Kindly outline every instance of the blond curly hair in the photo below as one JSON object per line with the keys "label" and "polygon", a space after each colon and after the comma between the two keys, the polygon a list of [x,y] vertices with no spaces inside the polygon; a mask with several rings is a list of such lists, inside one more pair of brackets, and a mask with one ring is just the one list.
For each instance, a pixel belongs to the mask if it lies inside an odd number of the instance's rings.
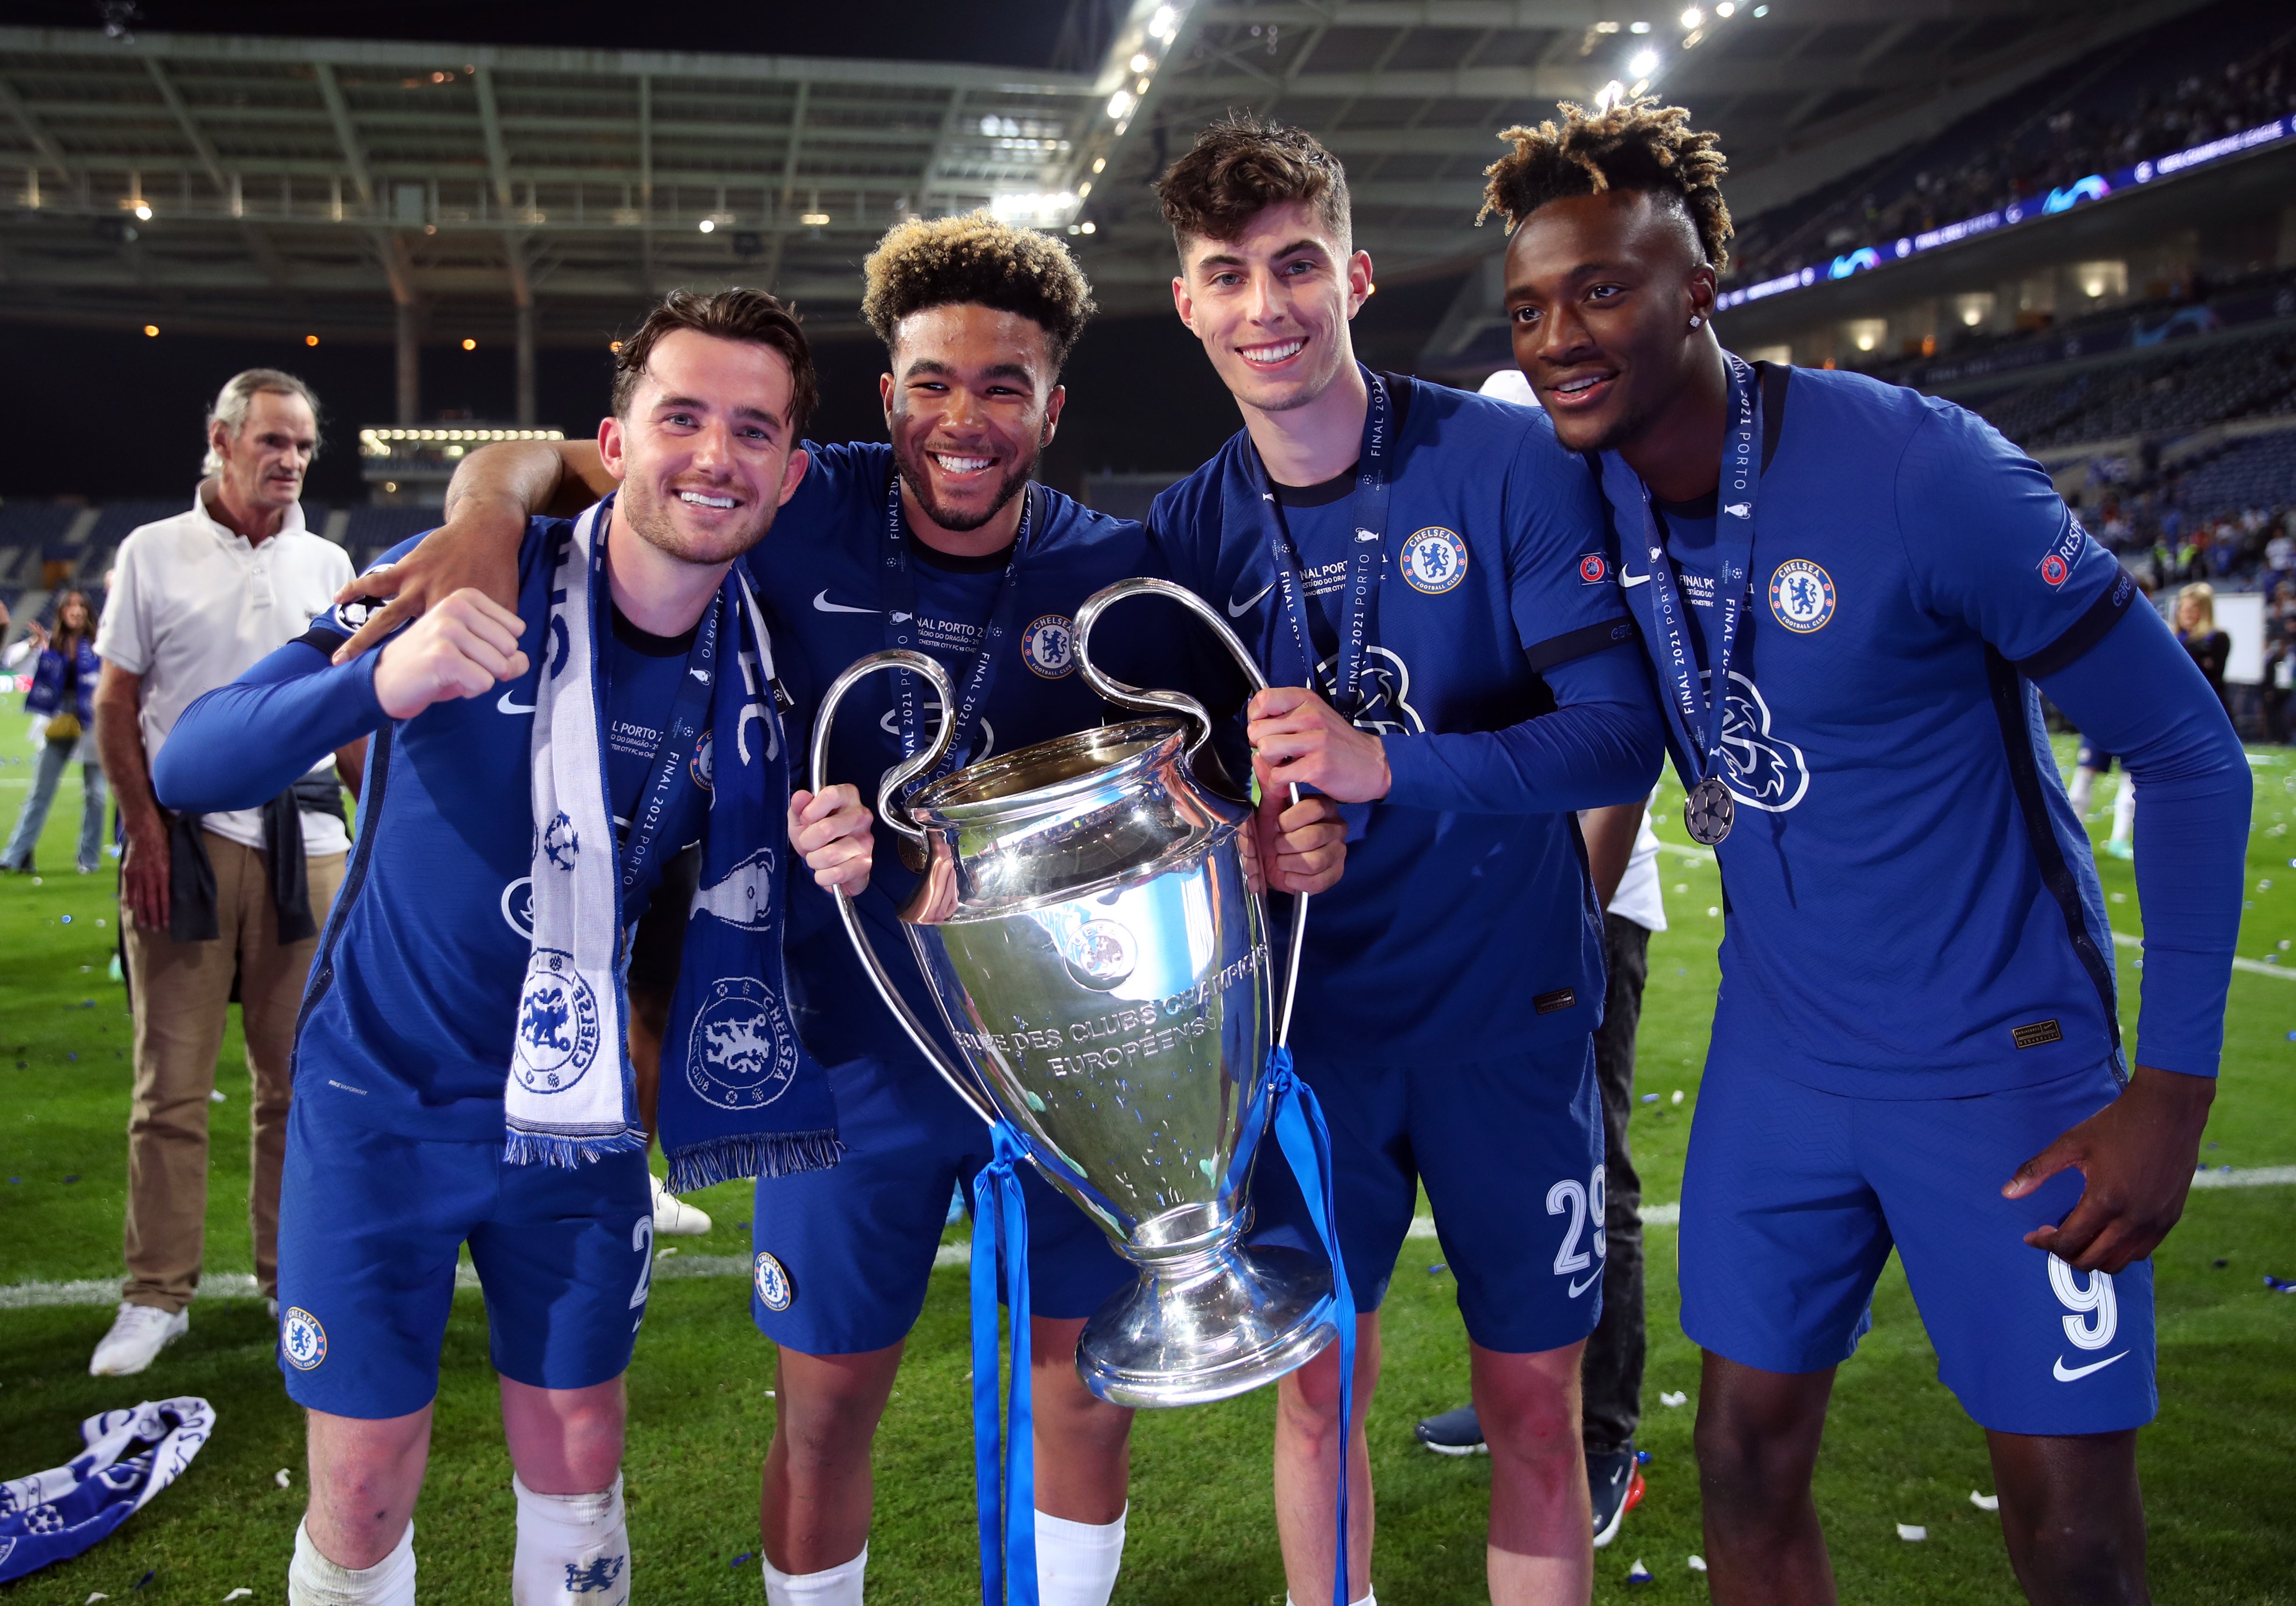
{"label": "blond curly hair", "polygon": [[1005,224],[983,210],[955,217],[909,220],[890,228],[864,262],[863,315],[890,348],[898,323],[916,311],[971,302],[1026,316],[1042,326],[1057,372],[1095,309],[1088,283],[1062,242],[1039,233]]}

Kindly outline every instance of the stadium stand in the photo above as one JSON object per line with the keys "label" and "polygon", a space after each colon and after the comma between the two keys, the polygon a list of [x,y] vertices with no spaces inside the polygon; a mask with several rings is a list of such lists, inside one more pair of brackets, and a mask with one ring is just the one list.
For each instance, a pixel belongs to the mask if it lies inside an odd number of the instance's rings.
{"label": "stadium stand", "polygon": [[2296,31],[2279,0],[2231,0],[2104,48],[1963,119],[1928,143],[1900,152],[1793,202],[1740,223],[1729,279],[1753,282],[1840,250],[1953,222],[2098,172],[2268,122],[2296,111]]}
{"label": "stadium stand", "polygon": [[441,509],[433,506],[365,505],[350,507],[343,540],[356,568],[363,570],[391,546],[412,536],[428,531],[439,524]]}
{"label": "stadium stand", "polygon": [[2183,353],[2171,347],[2157,356],[2067,376],[2046,378],[1965,402],[2027,451],[2272,414],[2296,408],[2296,334]]}

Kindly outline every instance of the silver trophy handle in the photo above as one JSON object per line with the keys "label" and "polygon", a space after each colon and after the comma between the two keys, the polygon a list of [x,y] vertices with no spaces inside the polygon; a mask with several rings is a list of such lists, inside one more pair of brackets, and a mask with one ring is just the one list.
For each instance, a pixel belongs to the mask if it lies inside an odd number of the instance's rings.
{"label": "silver trophy handle", "polygon": [[[817,793],[825,788],[829,744],[836,708],[854,685],[873,671],[901,668],[923,676],[940,698],[941,717],[930,748],[888,770],[879,785],[876,815],[920,850],[928,848],[927,839],[899,799],[899,789],[939,764],[955,735],[955,700],[952,684],[944,668],[927,655],[902,650],[887,650],[863,656],[837,676],[823,697],[815,725],[809,753],[810,790]],[[964,1073],[947,1061],[889,975],[867,938],[849,894],[840,891],[835,899],[845,931],[878,994],[931,1066],[984,1121],[994,1127],[1001,1118],[993,1102]]]}
{"label": "silver trophy handle", "polygon": [[[1200,703],[1180,692],[1137,688],[1107,676],[1093,663],[1088,649],[1090,631],[1109,606],[1131,596],[1160,595],[1177,602],[1203,620],[1228,650],[1255,691],[1269,690],[1269,683],[1259,664],[1217,608],[1178,584],[1152,577],[1135,577],[1109,586],[1089,597],[1078,610],[1075,619],[1077,658],[1086,682],[1102,697],[1117,705],[1154,714],[1177,714],[1193,722],[1197,731],[1187,750],[1191,757],[1210,737],[1210,717]],[[1287,1045],[1302,955],[1308,896],[1296,895],[1289,954],[1275,1039],[1276,1046]],[[1295,806],[1300,799],[1296,783],[1289,789]]]}

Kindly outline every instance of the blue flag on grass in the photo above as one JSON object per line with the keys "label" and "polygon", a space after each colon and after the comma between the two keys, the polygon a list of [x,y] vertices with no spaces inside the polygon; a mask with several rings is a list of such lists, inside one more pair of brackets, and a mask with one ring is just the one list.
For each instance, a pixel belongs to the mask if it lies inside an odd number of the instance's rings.
{"label": "blue flag on grass", "polygon": [[80,1424],[86,1452],[65,1465],[0,1484],[0,1583],[6,1583],[88,1550],[152,1499],[185,1468],[212,1431],[214,1414],[206,1399],[184,1397],[99,1413]]}

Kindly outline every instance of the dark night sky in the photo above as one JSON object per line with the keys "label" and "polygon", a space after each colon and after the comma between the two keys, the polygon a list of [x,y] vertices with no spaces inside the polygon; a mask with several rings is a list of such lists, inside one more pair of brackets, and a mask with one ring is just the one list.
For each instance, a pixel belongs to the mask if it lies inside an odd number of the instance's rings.
{"label": "dark night sky", "polygon": [[[19,378],[0,398],[0,496],[186,499],[198,471],[203,409],[225,378],[248,365],[279,365],[311,382],[326,409],[324,454],[312,472],[310,501],[338,505],[367,500],[355,456],[357,427],[390,421],[394,408],[393,358],[389,346],[333,342],[308,349],[298,340],[142,334],[0,324],[0,336]],[[1068,411],[1044,471],[1047,482],[1075,493],[1089,470],[1188,470],[1209,455],[1241,422],[1195,340],[1170,315],[1103,319],[1089,327],[1070,359]],[[812,430],[819,439],[882,438],[883,426],[876,387],[884,352],[873,340],[824,340],[816,348],[824,397]],[[511,351],[500,345],[468,353],[440,344],[423,350],[423,409],[506,422],[514,411]],[[1405,371],[1457,289],[1456,278],[1383,287],[1356,321],[1357,347],[1367,363]],[[537,352],[538,422],[587,436],[606,404],[608,354],[545,347]]]}

